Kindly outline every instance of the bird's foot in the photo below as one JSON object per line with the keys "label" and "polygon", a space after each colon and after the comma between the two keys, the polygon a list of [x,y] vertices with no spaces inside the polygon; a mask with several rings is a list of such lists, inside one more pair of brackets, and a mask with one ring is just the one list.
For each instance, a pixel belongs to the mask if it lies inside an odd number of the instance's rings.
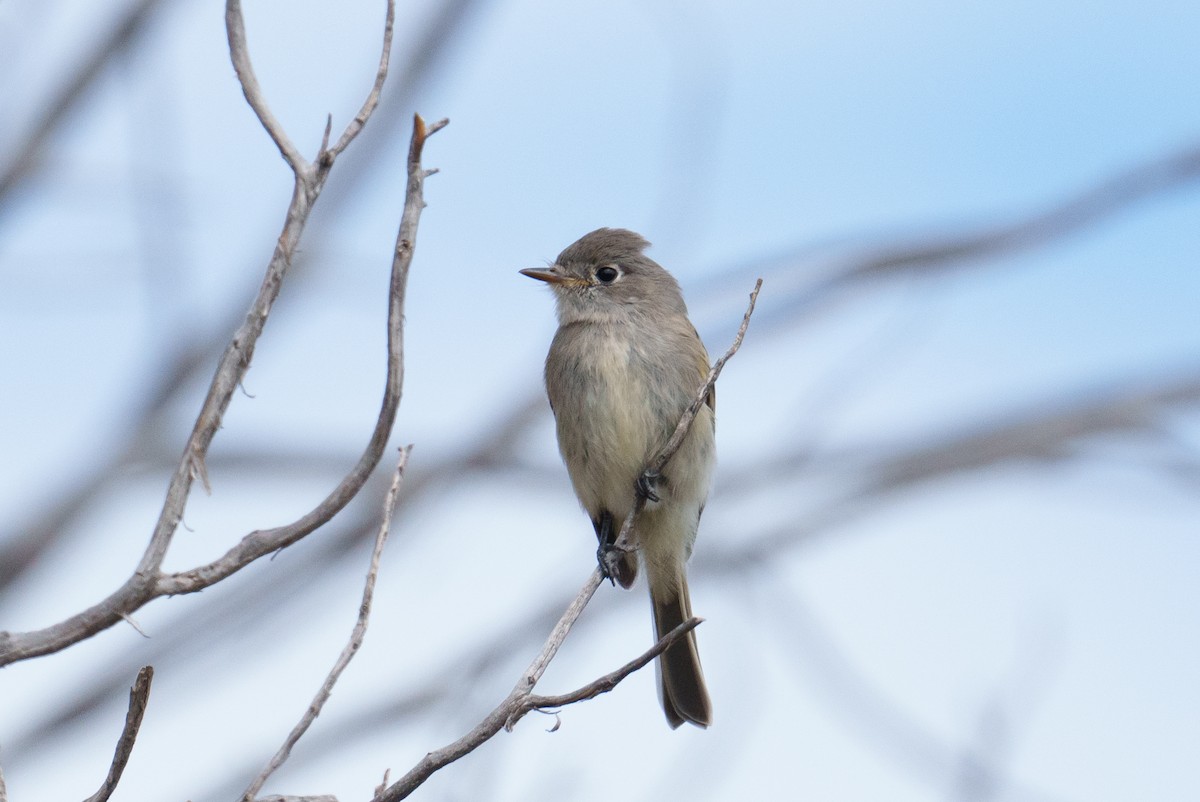
{"label": "bird's foot", "polygon": [[635,491],[640,498],[650,502],[659,502],[661,499],[657,492],[657,488],[665,482],[665,478],[657,471],[647,470],[638,476],[635,482]]}
{"label": "bird's foot", "polygon": [[636,549],[603,543],[597,548],[597,561],[603,576],[609,580],[613,585],[619,584],[624,588],[631,587],[636,578],[637,569],[635,560],[631,558]]}
{"label": "bird's foot", "polygon": [[608,580],[615,586],[623,555],[623,551],[611,544],[602,542],[597,548],[597,561],[604,578]]}

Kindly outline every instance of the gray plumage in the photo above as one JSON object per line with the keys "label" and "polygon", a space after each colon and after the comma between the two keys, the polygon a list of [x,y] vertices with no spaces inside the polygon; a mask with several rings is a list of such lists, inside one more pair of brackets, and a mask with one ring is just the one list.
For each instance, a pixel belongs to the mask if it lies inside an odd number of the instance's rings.
{"label": "gray plumage", "polygon": [[[520,271],[548,283],[555,291],[559,325],[545,364],[546,388],[556,419],[559,446],[577,496],[594,523],[598,537],[614,537],[635,502],[635,484],[653,453],[667,441],[709,370],[708,354],[689,319],[678,283],[666,270],[642,254],[649,243],[634,231],[604,228],[591,232],[564,250],[550,268]],[[634,529],[636,552],[622,557],[614,578],[627,588],[635,581],[639,560],[646,573],[658,638],[692,616],[685,569],[708,492],[714,461],[714,398],[710,395],[678,452],[665,467],[655,491],[661,500],[648,502]],[[711,711],[693,631],[670,647],[659,659],[660,693],[664,711],[672,728],[686,721],[706,728],[711,722]]]}

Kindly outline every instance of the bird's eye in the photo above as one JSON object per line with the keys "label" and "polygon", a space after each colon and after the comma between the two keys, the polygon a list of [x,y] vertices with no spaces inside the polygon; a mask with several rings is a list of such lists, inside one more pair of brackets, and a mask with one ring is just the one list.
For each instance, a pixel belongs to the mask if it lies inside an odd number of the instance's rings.
{"label": "bird's eye", "polygon": [[604,265],[597,269],[595,275],[597,280],[603,284],[610,284],[616,280],[620,275],[620,271],[616,266],[610,265]]}

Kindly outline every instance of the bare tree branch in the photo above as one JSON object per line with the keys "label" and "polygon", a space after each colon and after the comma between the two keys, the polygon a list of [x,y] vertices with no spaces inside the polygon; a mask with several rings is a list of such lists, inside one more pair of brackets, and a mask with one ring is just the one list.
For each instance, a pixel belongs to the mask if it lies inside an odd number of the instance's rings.
{"label": "bare tree branch", "polygon": [[401,400],[403,381],[403,307],[409,269],[413,256],[419,217],[424,206],[423,191],[424,180],[434,171],[422,169],[420,158],[426,138],[444,127],[449,121],[443,120],[427,126],[419,115],[415,115],[408,167],[408,188],[394,255],[388,321],[388,370],[384,400],[374,431],[357,465],[317,507],[294,522],[280,527],[252,532],[217,560],[190,570],[163,576],[158,581],[157,589],[160,595],[173,595],[200,590],[234,573],[260,557],[292,544],[330,520],[359,492],[382,456]]}
{"label": "bare tree branch", "polygon": [[[242,583],[229,588],[206,605],[163,622],[139,659],[144,662],[187,661],[198,645],[184,633],[196,630],[208,632],[244,632],[247,626],[263,626],[270,618],[270,609],[263,611],[275,592],[273,585],[290,585],[303,575],[307,584],[333,580],[337,564],[356,552],[356,544],[370,537],[378,522],[364,510],[350,508],[327,526],[322,538],[298,559],[276,562],[272,567],[274,583]],[[504,466],[511,471],[511,454],[519,440],[536,421],[546,402],[542,396],[513,407],[469,453],[421,462],[421,469],[406,470],[405,489],[407,506],[444,490],[450,480]],[[124,656],[90,674],[72,693],[51,716],[5,743],[6,753],[15,756],[34,749],[59,728],[97,709],[124,681],[123,677],[136,668]],[[498,652],[525,643],[525,632],[550,628],[560,612],[548,603],[535,619],[505,632],[488,647]],[[260,768],[253,764],[229,773],[237,778],[219,790],[198,796],[230,798],[241,792],[247,778]],[[261,474],[261,463],[255,462],[249,467]],[[329,454],[330,468],[334,467],[335,454]],[[280,460],[299,459],[284,453]],[[315,573],[313,566],[322,566],[321,573]],[[380,478],[376,471],[371,482]]]}
{"label": "bare tree branch", "polygon": [[[561,603],[545,599],[536,608],[488,633],[483,640],[476,639],[469,647],[458,653],[445,655],[437,666],[424,673],[418,686],[395,690],[394,695],[362,702],[358,710],[309,734],[306,747],[325,757],[343,750],[353,751],[358,743],[400,722],[414,727],[419,717],[437,717],[439,704],[462,695],[462,689],[473,687],[485,677],[495,676],[516,654],[542,646],[536,632],[551,630],[562,614]],[[253,765],[229,770],[225,779],[195,796],[203,799],[232,798],[239,794],[244,783],[241,779],[259,768]],[[411,483],[406,478],[405,506],[412,502]]]}
{"label": "bare tree branch", "polygon": [[140,671],[130,691],[129,704],[125,724],[114,755],[107,777],[97,792],[88,798],[85,802],[107,802],[115,789],[131,755],[146,708],[154,672],[152,666],[145,666]]}
{"label": "bare tree branch", "polygon": [[[389,305],[389,353],[387,387],[373,436],[358,464],[317,508],[291,525],[251,533],[219,560],[186,572],[163,576],[160,567],[182,516],[194,479],[199,478],[207,485],[204,458],[226,410],[250,363],[255,345],[279,291],[305,223],[334,159],[323,159],[318,170],[299,170],[283,230],[254,304],[223,355],[183,455],[168,488],[161,515],[137,569],[127,581],[105,600],[62,622],[40,630],[23,633],[0,632],[0,666],[22,659],[54,652],[105,629],[157,596],[193,592],[233,573],[262,556],[296,541],[332,518],[360,490],[383,453],[400,399],[403,374],[402,348],[403,300],[423,201],[423,182],[431,172],[421,168],[420,157],[426,138],[446,124],[445,120],[428,127],[418,115],[415,119],[409,159],[406,199],[394,257]],[[226,13],[235,64],[241,58],[236,51],[244,44],[238,0],[229,0]],[[248,99],[266,107],[255,85],[243,84]]]}
{"label": "bare tree branch", "polygon": [[[638,482],[639,486],[651,487],[659,477],[663,469],[680,447],[701,407],[705,404],[725,364],[740,348],[753,313],[763,279],[758,278],[749,298],[749,304],[734,340],[729,349],[714,363],[707,377],[689,406],[685,411],[671,437],[650,459]],[[634,521],[644,508],[647,498],[644,493],[635,493],[635,503],[624,521],[617,537],[605,556],[606,569],[608,576],[615,576],[615,566],[607,563],[615,560],[618,553],[629,550]]]}
{"label": "bare tree branch", "polygon": [[643,477],[648,478],[645,474],[657,474],[663,469],[681,445],[701,407],[705,404],[719,376],[728,360],[732,358],[740,348],[747,330],[763,282],[759,277],[749,297],[749,304],[734,340],[730,347],[713,365],[705,381],[680,420],[670,439],[660,449],[651,460]]}
{"label": "bare tree branch", "polygon": [[[311,176],[312,167],[300,153],[270,109],[264,97],[250,61],[240,0],[227,0],[225,17],[230,56],[246,100],[278,148],[301,184]],[[392,16],[389,11],[389,23]]]}
{"label": "bare tree branch", "polygon": [[[93,468],[74,485],[61,489],[59,498],[28,522],[19,522],[0,544],[0,598],[13,580],[62,537],[68,524],[120,475],[118,468],[137,458],[152,439],[158,421],[148,419],[189,387],[195,373],[220,355],[231,331],[240,323],[241,314],[235,311],[229,320],[214,320],[206,332],[179,344],[172,362],[154,373],[162,376],[148,389],[135,388],[130,395],[130,407],[139,412],[130,416],[131,431],[120,439],[128,447]],[[439,4],[401,64],[388,66],[387,103],[372,113],[373,129],[383,132],[378,137],[366,136],[339,163],[339,180],[335,189],[323,196],[323,214],[306,224],[308,248],[294,256],[295,266],[321,257],[321,232],[354,195],[349,188],[360,182],[378,164],[382,148],[390,145],[398,116],[411,106],[412,96],[467,24],[471,12],[481,5],[477,0],[447,0]],[[121,51],[131,42],[130,33],[140,33],[145,18],[157,5],[159,0],[143,0],[129,11],[115,32],[105,39],[98,51],[110,56]],[[90,60],[69,85],[86,82],[47,105],[53,109],[71,106],[100,70],[101,61]],[[34,156],[10,162],[24,171],[37,162]],[[0,181],[0,215],[4,208],[2,201],[10,185]],[[45,140],[40,136],[29,141],[40,148]],[[8,176],[8,169],[0,165],[0,175]],[[318,158],[317,166],[320,170],[327,160]],[[152,404],[142,403],[145,398],[156,399]],[[56,112],[55,126],[63,116]],[[17,153],[28,152],[23,145]]]}
{"label": "bare tree branch", "polygon": [[181,349],[171,364],[149,388],[143,388],[137,399],[141,407],[132,416],[133,424],[123,438],[126,447],[101,461],[88,476],[63,492],[59,499],[27,524],[23,532],[10,538],[0,549],[0,597],[21,574],[66,534],[67,527],[120,473],[121,468],[134,462],[153,439],[159,423],[158,417],[203,363],[208,350],[197,345]]}
{"label": "bare tree branch", "polygon": [[[393,33],[395,13],[395,0],[388,0],[387,5],[382,50],[377,70],[375,82],[361,108],[345,129],[335,145],[328,150],[322,145],[319,161],[330,161],[342,153],[361,131],[374,112],[379,102],[384,84],[388,73]],[[326,133],[326,143],[329,138]]]}
{"label": "bare tree branch", "polygon": [[691,617],[667,633],[646,652],[617,669],[571,692],[559,695],[545,696],[532,694],[524,696],[516,709],[505,723],[504,729],[510,732],[522,717],[532,710],[544,711],[553,708],[560,708],[567,705],[590,699],[612,690],[626,677],[645,666],[660,655],[676,641],[703,622],[701,618]]}
{"label": "bare tree branch", "polygon": [[[403,60],[390,71],[395,77],[388,82],[384,92],[386,101],[373,117],[376,121],[371,130],[341,164],[338,185],[327,199],[323,214],[313,221],[314,230],[320,234],[354,196],[346,192],[347,186],[355,186],[374,172],[394,143],[394,132],[406,125],[405,111],[416,104],[418,91],[453,50],[456,37],[461,38],[467,30],[471,14],[486,4],[480,0],[441,0],[430,9],[425,26],[410,44]],[[323,240],[319,235],[307,252],[310,259]]]}
{"label": "bare tree branch", "polygon": [[383,549],[390,531],[392,519],[406,465],[411,449],[411,445],[402,449],[383,507],[382,519],[377,533],[363,590],[358,616],[349,641],[342,651],[317,694],[301,719],[288,735],[284,743],[260,773],[255,777],[242,795],[243,802],[252,802],[268,779],[289,757],[292,749],[315,721],[331,694],[334,686],[361,646],[368,625],[375,584]]}
{"label": "bare tree branch", "polygon": [[377,793],[373,802],[393,802],[406,798],[438,770],[473,751],[500,731],[519,707],[522,700],[528,697],[565,639],[571,628],[602,581],[600,569],[596,568],[588,581],[560,618],[540,652],[523,674],[506,698],[469,732],[449,745],[427,754],[406,774],[387,788]]}
{"label": "bare tree branch", "polygon": [[[534,666],[523,675],[522,679],[505,700],[467,734],[445,747],[426,754],[417,765],[398,781],[385,789],[378,789],[373,802],[393,802],[406,798],[438,770],[475,750],[503,729],[509,732],[529,711],[556,708],[593,698],[612,689],[633,672],[645,666],[687,633],[699,625],[703,619],[693,617],[674,628],[643,654],[615,670],[569,693],[551,696],[533,695],[525,686]],[[598,568],[593,577],[595,588],[600,584]],[[564,616],[564,620],[572,613],[573,605]]]}

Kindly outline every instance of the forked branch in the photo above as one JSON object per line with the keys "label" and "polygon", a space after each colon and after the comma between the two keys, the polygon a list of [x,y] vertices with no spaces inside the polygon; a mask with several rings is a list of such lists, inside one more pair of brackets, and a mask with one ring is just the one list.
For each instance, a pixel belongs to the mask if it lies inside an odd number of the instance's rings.
{"label": "forked branch", "polygon": [[160,515],[139,564],[126,582],[102,601],[61,622],[39,630],[21,633],[0,632],[0,667],[24,659],[56,652],[118,623],[158,596],[195,592],[216,583],[263,556],[295,542],[330,520],[362,489],[384,452],[400,401],[403,375],[403,309],[408,272],[413,257],[418,223],[424,205],[423,182],[433,171],[422,168],[421,157],[426,139],[446,124],[444,120],[429,126],[415,115],[409,155],[406,200],[394,252],[388,311],[388,370],[384,398],[373,433],[358,463],[316,509],[289,525],[252,532],[216,561],[169,575],[160,570],[184,511],[195,480],[208,484],[205,463],[208,451],[233,396],[249,368],[255,348],[291,264],[292,256],[334,157],[352,141],[376,107],[379,89],[387,71],[394,0],[389,0],[384,53],[369,97],[336,146],[326,151],[316,171],[303,164],[265,105],[245,51],[245,34],[238,0],[228,0],[226,10],[231,56],[248,100],[295,171],[296,184],[283,226],[260,289],[245,318],[222,355],[178,465],[170,481]]}

